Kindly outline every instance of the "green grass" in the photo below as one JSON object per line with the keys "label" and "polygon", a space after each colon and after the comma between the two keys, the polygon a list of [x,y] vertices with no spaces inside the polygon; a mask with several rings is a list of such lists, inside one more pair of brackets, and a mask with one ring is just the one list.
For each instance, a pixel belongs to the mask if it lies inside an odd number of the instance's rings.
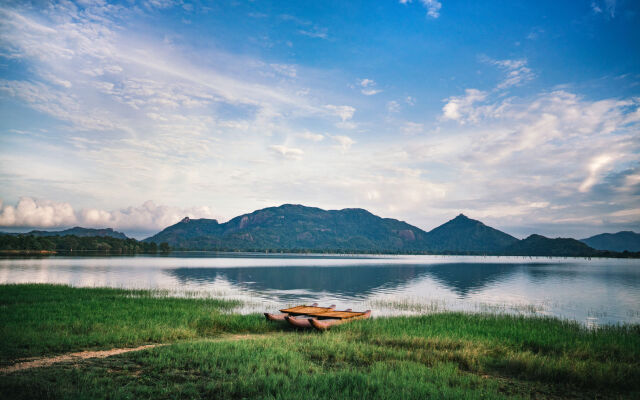
{"label": "green grass", "polygon": [[162,343],[218,335],[222,333],[265,332],[275,329],[260,318],[250,318],[230,313],[240,303],[233,301],[210,299],[192,299],[170,298],[158,291],[135,291],[104,288],[74,288],[58,285],[1,285],[0,291],[0,365],[17,358],[48,355],[87,349],[106,349],[116,347],[125,347],[147,343]]}
{"label": "green grass", "polygon": [[[45,285],[0,286],[2,353],[6,362],[25,355],[54,354],[77,349],[128,346],[151,342],[176,342],[171,345],[100,359],[93,359],[0,375],[0,398],[114,398],[274,398],[287,399],[330,398],[558,398],[637,398],[640,394],[640,326],[627,326],[588,330],[577,324],[546,318],[444,313],[421,317],[379,318],[342,325],[326,333],[292,331],[283,325],[267,324],[260,315],[239,316],[224,313],[234,308],[234,303],[211,300],[161,298],[149,292],[102,289],[82,289]],[[250,340],[226,340],[233,333],[259,334]],[[111,335],[100,336],[101,330]]]}

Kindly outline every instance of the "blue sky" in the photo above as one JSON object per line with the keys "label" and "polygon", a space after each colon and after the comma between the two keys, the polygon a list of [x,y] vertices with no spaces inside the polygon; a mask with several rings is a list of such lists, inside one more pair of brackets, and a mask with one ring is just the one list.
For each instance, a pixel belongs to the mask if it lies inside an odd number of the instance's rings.
{"label": "blue sky", "polygon": [[398,218],[429,230],[461,212],[520,237],[536,232],[551,236],[583,237],[606,231],[640,230],[640,6],[634,1],[508,2],[445,1],[315,2],[252,1],[216,2],[153,0],[145,1],[5,2],[0,3],[0,225],[3,229],[54,228],[76,225],[114,228],[142,237],[186,216],[225,219],[257,209],[289,202],[331,209],[361,206],[381,216]]}

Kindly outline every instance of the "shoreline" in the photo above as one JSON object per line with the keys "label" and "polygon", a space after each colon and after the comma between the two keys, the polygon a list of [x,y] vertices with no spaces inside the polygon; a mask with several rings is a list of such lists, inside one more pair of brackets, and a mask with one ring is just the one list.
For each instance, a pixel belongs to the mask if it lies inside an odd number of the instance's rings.
{"label": "shoreline", "polygon": [[315,252],[305,251],[284,251],[280,252],[252,251],[185,250],[172,250],[168,252],[113,252],[98,250],[78,250],[74,251],[58,250],[0,250],[0,256],[23,255],[81,256],[91,255],[110,257],[123,257],[146,256],[169,257],[176,255],[203,254],[236,256],[243,255],[266,257],[292,256],[301,257],[309,256],[310,257],[367,258],[403,256],[466,257],[489,257],[510,259],[511,258],[548,259],[572,259],[589,260],[594,259],[598,260],[609,259],[615,260],[626,259],[635,260],[640,259],[640,255],[633,254],[622,256],[603,255],[593,256],[534,255],[515,255],[472,253],[453,253],[409,252],[405,253],[393,252],[341,252],[319,251]]}

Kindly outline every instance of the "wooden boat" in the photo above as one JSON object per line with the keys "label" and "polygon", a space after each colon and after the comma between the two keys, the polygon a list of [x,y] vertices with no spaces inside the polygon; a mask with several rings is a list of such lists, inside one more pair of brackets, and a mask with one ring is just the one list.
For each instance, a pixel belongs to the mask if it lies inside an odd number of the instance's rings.
{"label": "wooden boat", "polygon": [[[297,328],[301,328],[303,329],[307,328],[311,328],[312,326],[310,322],[312,318],[316,318],[318,315],[321,316],[326,313],[321,313],[321,314],[314,315],[292,316],[286,316],[285,319],[289,324]],[[346,312],[350,312],[352,310],[347,308]]]}
{"label": "wooden boat", "polygon": [[317,330],[324,331],[329,329],[333,326],[360,319],[368,319],[371,315],[371,310],[367,310],[364,312],[340,311],[334,311],[323,313],[307,321]]}
{"label": "wooden boat", "polygon": [[300,315],[307,315],[320,314],[326,312],[333,311],[337,305],[333,304],[328,307],[317,307],[317,303],[316,305],[308,306],[304,305],[280,310],[282,312],[293,316]]}
{"label": "wooden boat", "polygon": [[304,312],[317,312],[330,311],[336,308],[334,304],[328,307],[318,307],[318,303],[314,303],[309,306],[303,305],[281,310],[281,314],[268,313],[264,313],[267,320],[276,321],[285,321],[285,318],[290,315],[304,315]]}
{"label": "wooden boat", "polygon": [[315,303],[309,306],[303,305],[280,310],[281,314],[264,313],[267,320],[278,321],[286,321],[291,325],[297,328],[309,328],[313,327],[322,331],[326,330],[333,326],[359,319],[364,319],[369,318],[371,314],[371,309],[364,312],[355,312],[350,309],[342,311],[335,311],[335,304],[328,307],[319,307]]}

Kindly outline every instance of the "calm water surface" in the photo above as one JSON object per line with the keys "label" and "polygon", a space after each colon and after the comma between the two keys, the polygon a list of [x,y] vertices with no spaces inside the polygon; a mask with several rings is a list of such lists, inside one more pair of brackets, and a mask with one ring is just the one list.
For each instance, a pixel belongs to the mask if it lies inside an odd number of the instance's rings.
{"label": "calm water surface", "polygon": [[428,256],[315,256],[191,253],[172,253],[171,256],[91,257],[0,258],[0,283],[61,283],[75,286],[162,289],[179,296],[223,297],[244,300],[241,312],[273,310],[286,305],[315,302],[359,309],[374,309],[374,315],[418,314],[453,310],[534,315],[549,315],[575,320],[590,326],[612,323],[640,323],[640,260],[598,259],[561,259],[518,257]]}

